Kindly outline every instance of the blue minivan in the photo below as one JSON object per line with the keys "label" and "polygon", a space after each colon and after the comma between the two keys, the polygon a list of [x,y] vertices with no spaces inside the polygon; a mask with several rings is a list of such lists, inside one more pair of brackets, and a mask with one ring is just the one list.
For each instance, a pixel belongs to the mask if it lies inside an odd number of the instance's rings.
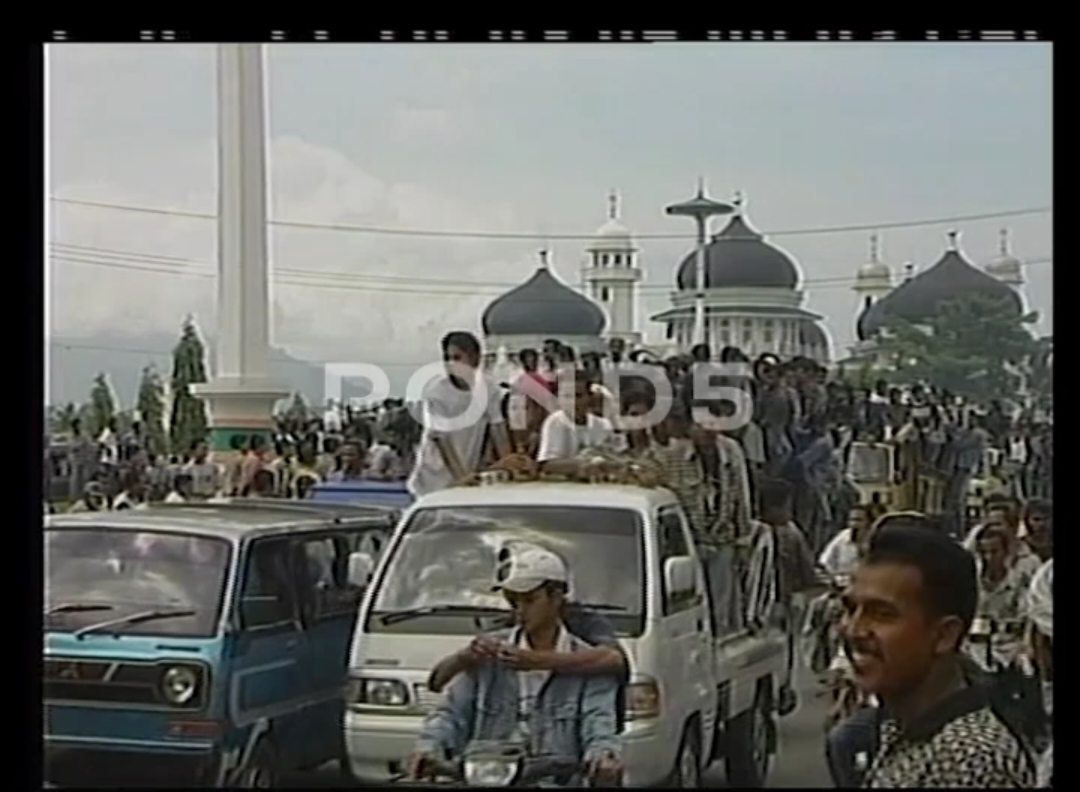
{"label": "blue minivan", "polygon": [[397,518],[394,510],[312,502],[239,500],[151,507],[147,509],[45,517],[44,681],[46,779],[62,786],[134,782],[152,786],[167,784],[243,787],[274,787],[282,773],[314,767],[342,757],[343,698],[351,635],[363,588],[350,582],[367,580],[375,547],[382,547]]}
{"label": "blue minivan", "polygon": [[344,503],[386,507],[403,511],[411,505],[414,499],[412,495],[407,489],[404,481],[386,481],[361,479],[334,482],[324,481],[313,485],[306,496],[312,500],[325,503]]}

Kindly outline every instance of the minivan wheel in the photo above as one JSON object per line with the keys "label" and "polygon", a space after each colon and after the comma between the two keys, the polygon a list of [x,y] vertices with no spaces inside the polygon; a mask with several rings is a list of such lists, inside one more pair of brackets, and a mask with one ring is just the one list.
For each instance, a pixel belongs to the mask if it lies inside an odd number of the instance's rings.
{"label": "minivan wheel", "polygon": [[230,787],[255,789],[260,788],[275,788],[278,784],[278,775],[274,752],[268,741],[264,739],[259,742],[245,766],[236,773]]}
{"label": "minivan wheel", "polygon": [[729,728],[725,753],[728,785],[737,788],[763,788],[766,782],[771,758],[773,725],[767,696],[759,694],[752,707],[735,718]]}
{"label": "minivan wheel", "polygon": [[701,784],[701,771],[702,767],[701,752],[701,737],[694,721],[686,724],[676,757],[672,775],[671,785],[680,788],[699,788]]}

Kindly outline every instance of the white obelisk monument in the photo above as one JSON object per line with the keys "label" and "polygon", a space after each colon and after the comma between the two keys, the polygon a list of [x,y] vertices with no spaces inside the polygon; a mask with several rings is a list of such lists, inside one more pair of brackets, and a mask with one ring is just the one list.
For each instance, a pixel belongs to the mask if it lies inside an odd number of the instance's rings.
{"label": "white obelisk monument", "polygon": [[216,366],[212,380],[195,391],[208,402],[211,449],[219,459],[233,454],[257,434],[269,441],[274,427],[272,413],[274,403],[288,394],[268,377],[269,337],[269,276],[268,255],[266,125],[263,45],[255,44],[220,44],[217,49],[218,171],[218,274]]}

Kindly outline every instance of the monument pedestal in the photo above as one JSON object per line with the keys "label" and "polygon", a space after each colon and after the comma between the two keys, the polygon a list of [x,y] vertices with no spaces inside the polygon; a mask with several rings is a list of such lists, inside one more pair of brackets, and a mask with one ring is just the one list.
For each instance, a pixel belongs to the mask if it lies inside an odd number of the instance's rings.
{"label": "monument pedestal", "polygon": [[272,415],[274,406],[278,401],[287,397],[288,393],[267,378],[221,377],[193,388],[194,394],[206,401],[210,420],[209,445],[216,462],[227,462],[235,458],[243,448],[249,444],[253,436],[261,436],[268,447],[272,447],[272,439],[276,426]]}

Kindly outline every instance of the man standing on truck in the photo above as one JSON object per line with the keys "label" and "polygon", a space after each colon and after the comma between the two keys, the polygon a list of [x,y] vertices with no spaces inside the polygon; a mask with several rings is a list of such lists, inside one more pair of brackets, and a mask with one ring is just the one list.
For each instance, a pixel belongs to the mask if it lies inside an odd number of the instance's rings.
{"label": "man standing on truck", "polygon": [[[443,337],[441,344],[446,374],[428,383],[422,400],[423,432],[417,451],[415,465],[407,483],[408,490],[417,497],[461,483],[478,470],[486,436],[490,436],[498,460],[510,455],[511,448],[502,413],[497,386],[480,371],[481,347],[474,334],[463,331],[452,331]],[[475,420],[469,421],[464,418],[474,403],[477,399],[485,406]]]}

